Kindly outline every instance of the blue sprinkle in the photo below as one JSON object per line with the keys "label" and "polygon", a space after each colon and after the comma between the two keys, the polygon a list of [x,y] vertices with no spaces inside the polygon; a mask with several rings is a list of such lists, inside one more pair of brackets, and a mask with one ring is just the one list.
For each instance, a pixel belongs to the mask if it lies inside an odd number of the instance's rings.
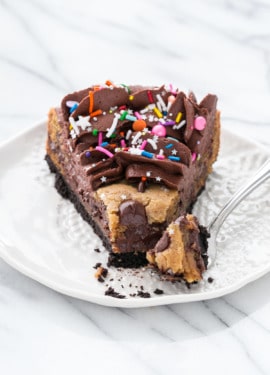
{"label": "blue sprinkle", "polygon": [[102,147],[104,147],[108,145],[108,142],[104,142],[99,145]]}
{"label": "blue sprinkle", "polygon": [[167,116],[168,112],[166,111],[162,111],[163,116]]}
{"label": "blue sprinkle", "polygon": [[85,155],[88,159],[91,155],[91,152],[90,151],[86,151]]}
{"label": "blue sprinkle", "polygon": [[180,161],[181,160],[180,157],[172,156],[168,156],[168,160],[169,159],[173,161]]}
{"label": "blue sprinkle", "polygon": [[77,109],[78,105],[76,102],[69,110],[69,113],[71,113]]}
{"label": "blue sprinkle", "polygon": [[166,145],[165,148],[168,149],[172,148],[173,146],[173,144],[169,143],[171,144]]}
{"label": "blue sprinkle", "polygon": [[132,121],[136,121],[138,119],[134,116],[128,115],[126,115],[125,119],[128,120]]}
{"label": "blue sprinkle", "polygon": [[146,157],[149,158],[153,158],[154,154],[146,151],[143,151],[141,155]]}

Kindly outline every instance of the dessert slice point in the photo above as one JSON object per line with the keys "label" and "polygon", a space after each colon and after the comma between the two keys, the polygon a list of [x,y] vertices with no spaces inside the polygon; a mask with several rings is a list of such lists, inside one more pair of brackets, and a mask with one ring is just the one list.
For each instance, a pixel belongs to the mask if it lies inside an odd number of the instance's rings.
{"label": "dessert slice point", "polygon": [[203,226],[199,225],[198,219],[194,216],[190,214],[182,215],[175,221],[168,225],[161,238],[157,243],[155,247],[147,252],[147,259],[151,265],[157,268],[165,279],[172,280],[178,280],[182,279],[188,283],[193,283],[201,280],[203,272],[204,272],[207,266],[207,239],[209,235],[207,231]]}

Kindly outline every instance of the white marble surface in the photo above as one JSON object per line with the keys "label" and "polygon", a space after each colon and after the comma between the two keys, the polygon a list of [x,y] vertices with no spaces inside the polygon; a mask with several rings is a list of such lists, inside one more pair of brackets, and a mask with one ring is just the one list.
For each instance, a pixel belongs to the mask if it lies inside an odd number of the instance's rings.
{"label": "white marble surface", "polygon": [[[116,82],[130,83],[143,82],[155,84],[173,82],[185,90],[193,89],[199,98],[210,91],[219,95],[219,106],[222,111],[223,126],[270,146],[270,1],[263,0],[219,1],[210,0],[170,1],[116,1],[12,0],[0,0],[0,23],[1,27],[0,50],[0,142],[15,134],[46,115],[49,107],[58,103],[66,92],[110,79]],[[171,372],[190,374],[270,374],[269,346],[270,342],[270,274],[226,297],[204,302],[138,309],[122,309],[102,307],[63,296],[23,276],[0,260],[0,374],[80,374],[85,373],[112,374],[167,374]]]}

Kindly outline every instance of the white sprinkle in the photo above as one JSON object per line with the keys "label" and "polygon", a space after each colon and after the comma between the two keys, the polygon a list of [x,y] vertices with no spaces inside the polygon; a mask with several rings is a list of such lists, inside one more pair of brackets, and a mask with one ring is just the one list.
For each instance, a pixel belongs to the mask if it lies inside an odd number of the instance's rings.
{"label": "white sprinkle", "polygon": [[139,132],[134,136],[132,137],[133,139],[131,143],[133,144],[133,145],[137,143],[138,139],[141,137],[142,133],[143,132]]}
{"label": "white sprinkle", "polygon": [[141,116],[143,120],[146,120],[147,118],[147,116],[143,114],[142,116]]}
{"label": "white sprinkle", "polygon": [[164,118],[160,118],[159,121],[159,122],[164,123],[166,122]]}
{"label": "white sprinkle", "polygon": [[72,116],[70,116],[69,119],[69,121],[73,128],[74,132],[78,135],[80,133],[78,128],[76,122]]}
{"label": "white sprinkle", "polygon": [[129,139],[132,133],[132,130],[128,130],[127,134],[126,135],[126,140],[130,140]]}
{"label": "white sprinkle", "polygon": [[161,181],[161,177],[157,176],[156,179],[156,181],[160,182]]}
{"label": "white sprinkle", "polygon": [[104,199],[106,196],[103,192],[100,196],[101,199]]}
{"label": "white sprinkle", "polygon": [[123,200],[127,199],[127,197],[124,193],[123,195],[122,193],[121,198]]}
{"label": "white sprinkle", "polygon": [[141,114],[143,114],[147,112],[148,112],[149,109],[148,106],[147,107],[141,110],[140,111]]}
{"label": "white sprinkle", "polygon": [[174,234],[174,230],[173,229],[169,229],[168,232],[171,236],[172,235]]}
{"label": "white sprinkle", "polygon": [[177,129],[177,130],[181,128],[186,124],[186,120],[182,120],[180,123],[173,126],[173,129]]}
{"label": "white sprinkle", "polygon": [[146,177],[151,177],[151,171],[147,171],[146,173]]}
{"label": "white sprinkle", "polygon": [[153,122],[154,120],[154,116],[152,115],[150,115],[148,120],[150,121],[148,122]]}
{"label": "white sprinkle", "polygon": [[137,155],[141,155],[143,151],[144,150],[141,150],[138,148],[133,147],[129,149],[130,154]]}
{"label": "white sprinkle", "polygon": [[103,175],[100,179],[102,183],[105,183],[107,179],[108,178],[104,176]]}
{"label": "white sprinkle", "polygon": [[166,105],[162,97],[158,94],[156,96],[158,100],[160,103],[161,107],[163,111],[166,111],[167,106]]}
{"label": "white sprinkle", "polygon": [[160,149],[159,154],[159,155],[163,155],[164,154],[164,150],[162,149]]}
{"label": "white sprinkle", "polygon": [[108,138],[112,135],[116,128],[118,121],[120,117],[120,115],[119,114],[115,114],[115,116],[113,120],[112,124],[110,128],[106,134],[107,139]]}
{"label": "white sprinkle", "polygon": [[103,115],[106,115],[106,112],[104,110]]}
{"label": "white sprinkle", "polygon": [[91,131],[91,124],[89,120],[90,118],[90,116],[79,116],[79,120],[76,123],[76,125],[81,127],[84,130],[86,130],[87,126],[88,128],[89,126]]}
{"label": "white sprinkle", "polygon": [[148,107],[151,111],[152,110],[156,107],[156,104],[154,103],[150,104],[149,103]]}
{"label": "white sprinkle", "polygon": [[158,109],[159,109],[160,112],[162,112],[162,107],[160,102],[157,102],[156,104]]}
{"label": "white sprinkle", "polygon": [[154,135],[153,138],[153,140],[155,143],[158,142],[159,137],[156,135]]}
{"label": "white sprinkle", "polygon": [[178,151],[175,149],[174,149],[171,151],[172,155],[176,155]]}
{"label": "white sprinkle", "polygon": [[151,143],[152,148],[155,150],[157,150],[157,146],[155,141],[153,140],[155,139],[152,139],[148,138],[147,141],[150,145]]}
{"label": "white sprinkle", "polygon": [[96,121],[97,121],[97,117],[93,117],[93,120]]}

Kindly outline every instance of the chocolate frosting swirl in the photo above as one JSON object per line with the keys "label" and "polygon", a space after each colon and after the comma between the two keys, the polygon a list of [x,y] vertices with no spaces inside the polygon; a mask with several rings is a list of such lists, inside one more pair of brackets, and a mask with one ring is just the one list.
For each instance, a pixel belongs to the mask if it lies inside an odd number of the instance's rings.
{"label": "chocolate frosting swirl", "polygon": [[[215,95],[208,94],[198,105],[195,95],[191,92],[187,97],[183,91],[174,90],[171,86],[152,87],[115,85],[110,82],[102,86],[97,85],[65,96],[61,104],[62,112],[65,124],[69,132],[69,142],[72,152],[76,154],[81,164],[86,168],[90,183],[94,190],[102,185],[125,179],[129,182],[139,184],[148,182],[161,183],[171,188],[180,190],[185,168],[190,168],[192,164],[204,150],[203,136],[207,129],[208,122],[213,120],[215,114],[217,99]],[[200,125],[195,124],[200,120]]]}

